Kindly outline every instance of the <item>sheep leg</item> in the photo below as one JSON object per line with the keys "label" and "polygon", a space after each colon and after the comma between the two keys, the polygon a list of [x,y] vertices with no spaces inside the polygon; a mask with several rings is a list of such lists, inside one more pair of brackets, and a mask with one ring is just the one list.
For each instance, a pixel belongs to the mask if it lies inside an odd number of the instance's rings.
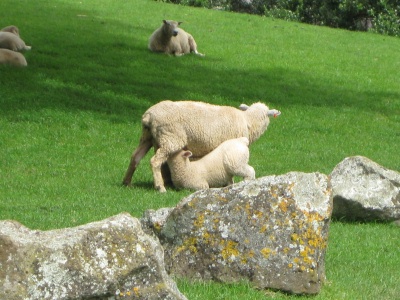
{"label": "sheep leg", "polygon": [[131,184],[132,178],[135,171],[138,165],[141,160],[150,149],[153,145],[151,137],[151,136],[148,131],[148,134],[143,134],[138,147],[134,152],[131,157],[131,160],[123,180],[123,185],[126,186],[130,186]]}
{"label": "sheep leg", "polygon": [[234,176],[238,176],[243,178],[243,180],[251,180],[255,179],[255,172],[254,168],[249,165],[246,165],[241,168],[242,169],[236,170],[232,173],[236,175]]}
{"label": "sheep leg", "polygon": [[159,191],[160,192],[166,192],[162,175],[161,169],[162,165],[166,162],[168,157],[168,153],[162,148],[159,148],[151,159],[150,161],[152,169],[155,189]]}
{"label": "sheep leg", "polygon": [[248,165],[245,166],[245,171],[243,173],[243,179],[246,180],[254,180],[255,178],[255,172],[254,168]]}
{"label": "sheep leg", "polygon": [[194,39],[191,35],[188,35],[188,40],[190,48],[190,51],[195,53],[197,55],[202,56],[206,56],[203,54],[198,52],[197,49],[197,45]]}

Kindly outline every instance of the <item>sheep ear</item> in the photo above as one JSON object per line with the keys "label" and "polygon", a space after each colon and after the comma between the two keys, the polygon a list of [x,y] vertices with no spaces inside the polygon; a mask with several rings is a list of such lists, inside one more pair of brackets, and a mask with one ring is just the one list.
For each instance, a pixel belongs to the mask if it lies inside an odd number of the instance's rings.
{"label": "sheep ear", "polygon": [[272,110],[268,110],[267,115],[269,116],[273,116],[274,118],[278,117],[281,113],[279,110],[273,109]]}
{"label": "sheep ear", "polygon": [[186,151],[181,155],[186,158],[190,158],[192,156],[192,152],[190,151]]}
{"label": "sheep ear", "polygon": [[179,25],[183,23],[182,21],[179,21],[178,24]]}
{"label": "sheep ear", "polygon": [[249,108],[249,106],[245,104],[241,104],[239,107],[240,110],[245,111]]}

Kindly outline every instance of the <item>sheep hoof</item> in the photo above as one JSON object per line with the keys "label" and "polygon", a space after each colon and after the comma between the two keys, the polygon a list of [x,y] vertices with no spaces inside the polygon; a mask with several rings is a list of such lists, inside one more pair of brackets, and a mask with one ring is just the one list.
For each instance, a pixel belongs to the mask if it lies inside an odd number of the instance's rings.
{"label": "sheep hoof", "polygon": [[165,187],[163,186],[159,187],[156,187],[157,190],[161,193],[165,193],[166,191]]}

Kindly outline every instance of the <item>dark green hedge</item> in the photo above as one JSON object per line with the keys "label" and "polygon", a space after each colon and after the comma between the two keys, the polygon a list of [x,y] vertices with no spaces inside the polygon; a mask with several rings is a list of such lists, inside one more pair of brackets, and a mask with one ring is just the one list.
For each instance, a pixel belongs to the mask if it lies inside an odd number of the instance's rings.
{"label": "dark green hedge", "polygon": [[352,30],[367,30],[383,34],[394,36],[400,36],[400,0],[165,0],[165,1],[179,4],[212,8],[263,15],[283,19],[308,23]]}

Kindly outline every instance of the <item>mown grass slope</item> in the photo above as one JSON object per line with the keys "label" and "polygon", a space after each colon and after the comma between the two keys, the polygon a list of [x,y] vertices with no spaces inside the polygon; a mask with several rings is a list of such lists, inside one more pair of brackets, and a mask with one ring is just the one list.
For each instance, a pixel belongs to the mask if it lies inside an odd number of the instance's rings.
{"label": "mown grass slope", "polygon": [[[0,4],[0,27],[14,24],[20,28],[21,36],[33,50],[25,53],[28,63],[26,70],[0,67],[0,219],[14,219],[31,228],[46,229],[74,226],[105,218],[125,210],[138,218],[146,209],[172,206],[190,192],[169,190],[165,195],[153,191],[148,155],[138,168],[132,189],[121,188],[122,179],[140,135],[140,117],[149,106],[163,99],[189,99],[234,106],[260,101],[282,111],[282,115],[273,121],[262,138],[251,146],[251,162],[258,177],[295,171],[330,173],[336,164],[348,156],[364,155],[388,168],[399,171],[400,120],[399,39],[364,33],[358,33],[286,22],[254,16],[180,6],[145,0],[128,1],[2,0]],[[326,265],[327,282],[317,299],[394,299],[399,293],[400,242],[399,228],[391,224],[360,224],[332,222]],[[194,36],[201,52],[207,55],[203,58],[191,55],[177,58],[150,53],[147,49],[148,36],[161,24],[163,18],[183,21],[182,27]],[[252,290],[246,283],[240,285],[196,284],[180,281],[180,287],[189,299],[285,299],[293,297],[278,293]]]}

